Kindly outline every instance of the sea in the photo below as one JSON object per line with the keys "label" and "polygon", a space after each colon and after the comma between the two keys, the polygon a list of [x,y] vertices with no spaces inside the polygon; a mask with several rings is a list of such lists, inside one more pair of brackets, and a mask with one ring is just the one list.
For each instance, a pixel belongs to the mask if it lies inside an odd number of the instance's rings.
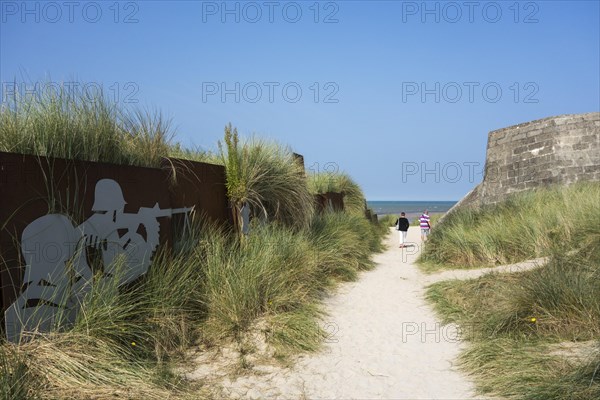
{"label": "sea", "polygon": [[431,216],[433,214],[444,213],[457,203],[454,201],[367,201],[367,205],[373,212],[379,216],[390,214],[398,215],[402,212],[405,212],[408,219],[411,220],[419,216],[424,210],[428,210]]}

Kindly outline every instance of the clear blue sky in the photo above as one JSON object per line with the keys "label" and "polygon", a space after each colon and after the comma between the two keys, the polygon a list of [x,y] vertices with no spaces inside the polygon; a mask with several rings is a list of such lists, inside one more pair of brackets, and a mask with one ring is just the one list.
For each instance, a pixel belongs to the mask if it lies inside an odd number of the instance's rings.
{"label": "clear blue sky", "polygon": [[514,124],[560,114],[600,111],[600,10],[598,1],[470,2],[341,1],[335,2],[212,2],[192,1],[86,2],[17,2],[1,1],[0,38],[0,75],[3,96],[15,87],[24,92],[35,82],[82,82],[92,91],[98,84],[122,105],[157,108],[173,121],[178,140],[186,145],[215,150],[226,123],[231,122],[246,136],[254,133],[278,140],[304,155],[307,170],[337,167],[353,176],[363,188],[369,200],[458,200],[481,179],[488,132]]}

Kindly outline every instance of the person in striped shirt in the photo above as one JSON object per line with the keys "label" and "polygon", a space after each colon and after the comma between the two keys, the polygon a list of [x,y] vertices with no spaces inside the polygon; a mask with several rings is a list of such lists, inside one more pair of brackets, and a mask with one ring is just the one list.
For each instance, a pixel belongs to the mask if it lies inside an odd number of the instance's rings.
{"label": "person in striped shirt", "polygon": [[430,218],[428,214],[428,210],[425,210],[423,214],[420,216],[419,220],[421,231],[421,239],[423,242],[427,240],[427,236],[429,235],[431,226],[430,225]]}

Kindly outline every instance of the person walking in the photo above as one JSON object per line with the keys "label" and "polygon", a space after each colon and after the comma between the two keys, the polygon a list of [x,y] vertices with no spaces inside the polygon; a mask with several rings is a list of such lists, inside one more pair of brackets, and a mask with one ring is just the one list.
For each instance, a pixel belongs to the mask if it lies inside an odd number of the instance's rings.
{"label": "person walking", "polygon": [[405,247],[407,233],[409,226],[410,225],[408,220],[405,216],[405,212],[401,212],[401,214],[397,221],[397,229],[399,232],[399,246],[400,248]]}
{"label": "person walking", "polygon": [[431,227],[430,222],[430,218],[428,214],[428,210],[425,210],[423,214],[419,217],[419,221],[421,232],[421,238],[422,242],[428,241],[427,240],[427,238],[430,232]]}

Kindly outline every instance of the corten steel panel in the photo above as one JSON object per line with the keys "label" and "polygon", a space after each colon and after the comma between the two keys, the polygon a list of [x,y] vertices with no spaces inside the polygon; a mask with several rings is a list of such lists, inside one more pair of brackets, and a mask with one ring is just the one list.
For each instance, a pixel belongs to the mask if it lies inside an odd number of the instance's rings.
{"label": "corten steel panel", "polygon": [[344,209],[343,193],[327,192],[329,193],[325,193],[325,196],[330,200],[334,210],[337,211],[343,211]]}
{"label": "corten steel panel", "polygon": [[325,196],[322,194],[316,194],[315,193],[314,198],[315,211],[319,212],[319,213],[323,212],[325,208],[326,202]]}
{"label": "corten steel panel", "polygon": [[344,211],[343,193],[328,192],[323,194],[315,194],[315,208],[317,212],[324,212],[327,208],[330,203],[334,211]]}
{"label": "corten steel panel", "polygon": [[305,166],[304,159],[303,155],[297,153],[293,153],[293,156],[296,162],[301,166],[303,171],[305,171]]}
{"label": "corten steel panel", "polygon": [[[215,221],[227,222],[228,218],[224,172],[223,167],[200,163],[171,160],[170,164],[176,166],[175,171],[179,172],[177,185],[172,183],[173,168],[149,168],[42,157],[0,152],[0,280],[2,313],[17,297],[22,283],[23,265],[20,241],[23,229],[34,220],[49,213],[68,214],[75,227],[91,216],[96,182],[101,179],[111,179],[119,183],[126,203],[124,213],[137,213],[140,207],[152,208],[157,204],[162,209],[189,207],[195,206],[196,211]],[[160,243],[167,243],[171,237],[171,220],[159,216],[160,230]]]}
{"label": "corten steel panel", "polygon": [[169,177],[170,196],[172,204],[190,204],[195,205],[196,212],[202,214],[214,223],[231,225],[231,214],[227,195],[225,170],[224,166],[178,159],[169,158],[163,160],[162,168]]}

